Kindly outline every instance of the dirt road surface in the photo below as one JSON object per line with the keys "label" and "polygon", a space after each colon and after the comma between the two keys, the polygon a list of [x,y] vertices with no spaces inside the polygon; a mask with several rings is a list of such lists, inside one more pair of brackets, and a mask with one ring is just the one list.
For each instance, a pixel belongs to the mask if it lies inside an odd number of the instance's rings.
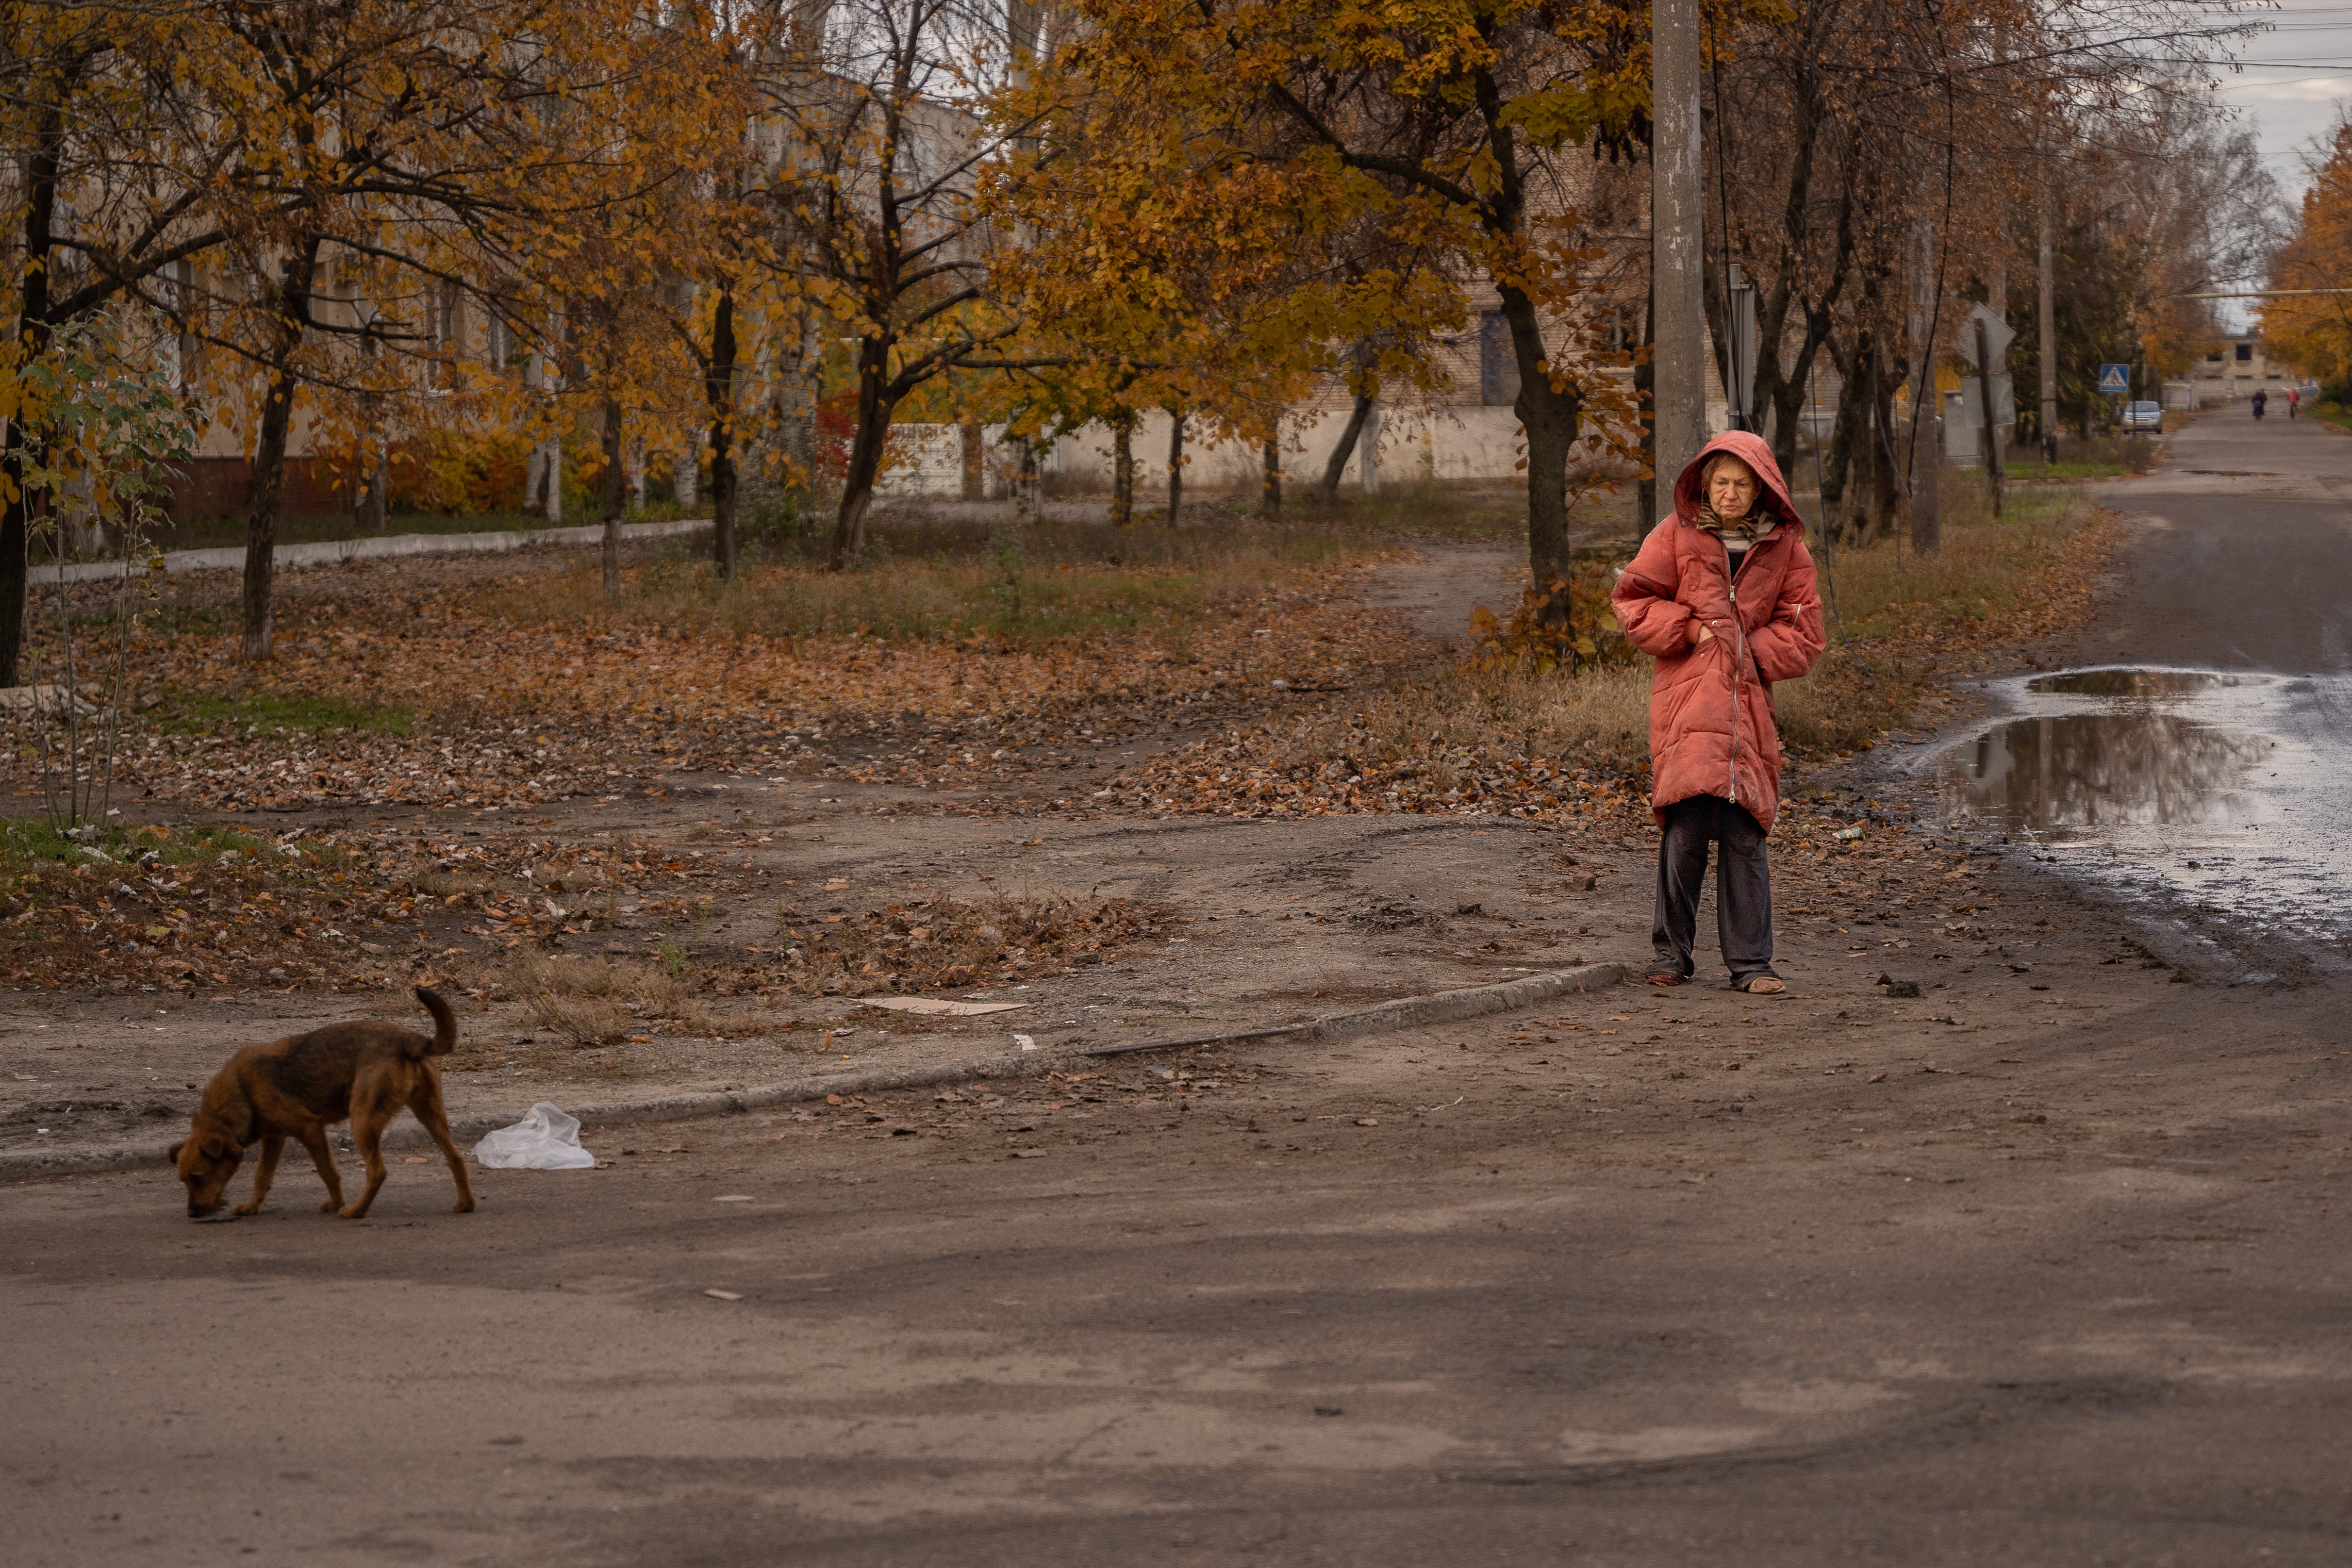
{"label": "dirt road surface", "polygon": [[[259,1218],[192,1226],[163,1171],[0,1189],[11,1560],[29,1563],[2340,1563],[2352,1554],[2346,1483],[2352,980],[2317,962],[2257,985],[2150,956],[2152,935],[2191,900],[2159,885],[2130,901],[1975,821],[1898,875],[1863,879],[1792,857],[1782,886],[1787,998],[1625,987],[1490,1021],[1306,1049],[1186,1052],[1069,1078],[878,1097],[729,1120],[590,1133],[596,1171],[478,1174],[480,1211],[453,1217],[446,1171],[404,1162],[366,1223],[320,1215],[308,1175],[289,1171]],[[1590,958],[1639,957],[1646,902],[1639,846],[1493,822],[1128,823],[973,827],[972,878],[1052,853],[1091,877],[1123,861],[1219,936],[1134,957],[1130,977],[1053,996],[1049,1016],[1218,1016]],[[2166,538],[2209,563],[2210,605],[2254,604],[2257,582],[2333,570],[2324,521],[2252,488],[2200,511],[2168,502]],[[2165,551],[2135,550],[2084,643],[2100,661],[2189,659],[2145,613]],[[929,828],[901,818],[824,846],[851,874],[947,873]],[[2264,467],[2352,475],[2352,444],[2298,430]],[[1410,901],[1436,925],[1330,918]],[[72,1058],[17,1033],[10,1062]],[[175,1061],[217,1060],[192,1024]]]}

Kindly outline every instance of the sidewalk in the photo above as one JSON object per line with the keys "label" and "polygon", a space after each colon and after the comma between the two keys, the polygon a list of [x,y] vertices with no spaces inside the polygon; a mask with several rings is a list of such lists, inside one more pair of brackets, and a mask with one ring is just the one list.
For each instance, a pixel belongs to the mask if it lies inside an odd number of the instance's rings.
{"label": "sidewalk", "polygon": [[[278,570],[358,559],[448,554],[492,553],[538,548],[587,549],[601,544],[604,530],[601,525],[455,534],[407,534],[278,546],[272,562]],[[162,570],[168,575],[209,570],[243,570],[247,551],[242,546],[165,552]],[[62,565],[37,565],[30,570],[30,582],[41,586],[110,579],[122,574],[124,562],[104,561]],[[710,529],[711,518],[621,525],[624,542],[643,542],[680,537]],[[149,567],[133,561],[128,568],[131,576],[149,575]]]}
{"label": "sidewalk", "polygon": [[[1244,1045],[1309,1048],[1318,1043],[1508,1013],[1617,985],[1630,974],[1622,964],[1596,963],[1336,1011],[1292,1023],[1229,1023],[1223,1027],[1097,1042],[1071,1030],[1044,1043],[1003,1028],[1014,1015],[998,1015],[968,1035],[890,1038],[870,1025],[874,1048],[845,1045],[856,1027],[824,1032],[845,1042],[839,1056],[784,1051],[781,1040],[754,1042],[776,1049],[787,1075],[755,1085],[696,1089],[692,1083],[640,1082],[635,1095],[591,1100],[562,1092],[564,1085],[526,1085],[488,1074],[450,1074],[444,1082],[453,1137],[463,1146],[522,1116],[532,1100],[553,1099],[579,1120],[589,1138],[616,1126],[734,1114],[797,1103],[1084,1070],[1107,1058],[1144,1052]],[[173,1116],[160,1119],[155,1134],[130,1140],[83,1141],[42,1136],[36,1145],[0,1151],[0,1181],[162,1166],[186,1126]],[[385,1148],[429,1147],[423,1126],[404,1117],[386,1131]],[[347,1126],[329,1133],[338,1154],[353,1153]],[[904,1019],[845,1000],[844,1013]]]}

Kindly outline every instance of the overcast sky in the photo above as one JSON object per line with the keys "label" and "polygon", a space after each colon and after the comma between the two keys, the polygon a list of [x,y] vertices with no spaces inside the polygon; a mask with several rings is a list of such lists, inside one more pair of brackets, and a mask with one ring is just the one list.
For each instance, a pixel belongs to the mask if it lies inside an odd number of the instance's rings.
{"label": "overcast sky", "polygon": [[2239,48],[2242,68],[2221,78],[2221,94],[2258,129],[2270,168],[2291,200],[2297,198],[2305,183],[2301,154],[2333,126],[2337,101],[2352,95],[2352,4],[2343,0],[2283,0],[2274,11],[2263,11],[2271,29],[2247,40]]}
{"label": "overcast sky", "polygon": [[[2266,162],[2292,207],[2308,183],[2304,162],[2312,147],[2333,130],[2339,101],[2352,97],[2352,0],[2281,0],[2277,6],[2260,11],[2270,28],[2238,46],[2241,69],[2222,76],[2218,91],[2257,131]],[[2242,329],[2252,316],[2253,301],[2224,303],[2223,319],[2234,329]]]}

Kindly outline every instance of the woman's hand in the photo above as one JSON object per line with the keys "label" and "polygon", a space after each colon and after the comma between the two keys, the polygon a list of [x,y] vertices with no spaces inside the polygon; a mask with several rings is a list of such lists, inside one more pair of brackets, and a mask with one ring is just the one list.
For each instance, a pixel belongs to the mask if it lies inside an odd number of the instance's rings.
{"label": "woman's hand", "polygon": [[1686,624],[1686,635],[1691,645],[1695,647],[1713,639],[1715,635],[1710,627],[1696,617],[1693,617]]}

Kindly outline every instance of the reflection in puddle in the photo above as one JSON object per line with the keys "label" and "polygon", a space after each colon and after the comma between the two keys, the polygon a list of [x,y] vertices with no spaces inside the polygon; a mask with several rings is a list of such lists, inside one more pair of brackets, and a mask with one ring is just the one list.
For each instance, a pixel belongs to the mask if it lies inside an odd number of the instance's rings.
{"label": "reflection in puddle", "polygon": [[2273,742],[2167,714],[2142,709],[2022,718],[2002,724],[1953,754],[1946,775],[1945,809],[1948,815],[1990,819],[2007,830],[2061,833],[2133,826],[2228,826],[2254,821],[2260,814],[2253,800],[2237,789],[2247,770],[2271,752]]}
{"label": "reflection in puddle", "polygon": [[2220,686],[2245,685],[2245,678],[2202,671],[2141,668],[2106,668],[2066,672],[2036,677],[2026,682],[2026,690],[2038,694],[2062,694],[2119,698],[2179,695]]}
{"label": "reflection in puddle", "polygon": [[2344,969],[2352,958],[2352,859],[2342,849],[2352,833],[2352,798],[2336,782],[2352,774],[2352,673],[2312,675],[2104,667],[1987,684],[1986,692],[2006,709],[2005,717],[1932,755],[1946,819],[2000,837],[2031,841],[2040,857],[2116,892],[2163,900],[2168,929],[2199,931],[2194,942],[2241,952],[2243,962],[2262,971],[2290,949],[2318,968]]}

